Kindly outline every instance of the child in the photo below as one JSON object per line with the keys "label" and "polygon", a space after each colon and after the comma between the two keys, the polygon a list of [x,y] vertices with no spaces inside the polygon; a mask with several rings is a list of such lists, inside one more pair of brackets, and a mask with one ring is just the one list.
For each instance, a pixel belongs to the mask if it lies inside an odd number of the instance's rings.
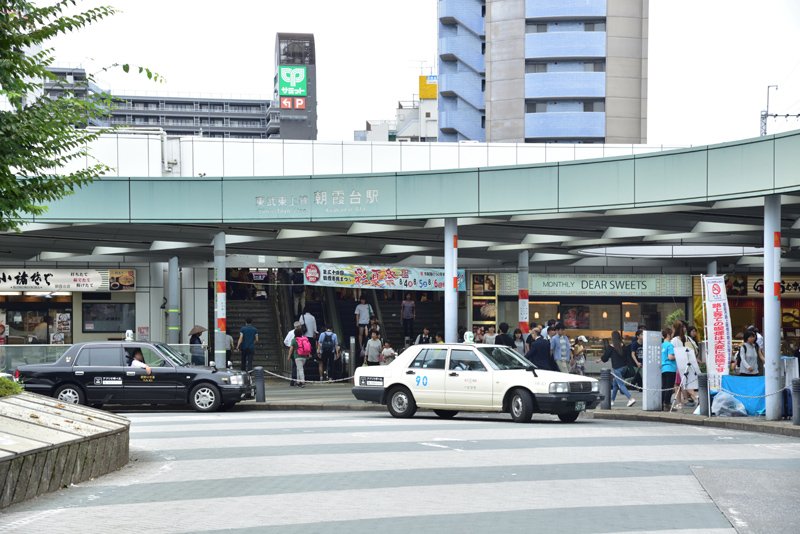
{"label": "child", "polygon": [[381,365],[387,365],[391,363],[396,358],[397,354],[393,349],[387,340],[384,344],[383,349],[381,353]]}

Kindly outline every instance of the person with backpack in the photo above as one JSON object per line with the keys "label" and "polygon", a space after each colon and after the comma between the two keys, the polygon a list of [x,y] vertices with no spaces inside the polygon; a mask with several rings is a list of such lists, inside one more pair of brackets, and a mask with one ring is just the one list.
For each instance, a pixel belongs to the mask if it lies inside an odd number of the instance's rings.
{"label": "person with backpack", "polygon": [[337,336],[332,330],[331,326],[327,326],[325,330],[319,337],[317,350],[320,357],[320,378],[324,377],[329,380],[334,378],[334,374],[338,376],[334,369],[335,363],[340,357],[338,340]]}
{"label": "person with backpack", "polygon": [[311,342],[303,333],[301,327],[294,330],[295,336],[291,343],[289,350],[289,359],[294,361],[297,371],[297,385],[301,388],[305,386],[305,379],[304,366],[307,359],[311,356],[312,352]]}

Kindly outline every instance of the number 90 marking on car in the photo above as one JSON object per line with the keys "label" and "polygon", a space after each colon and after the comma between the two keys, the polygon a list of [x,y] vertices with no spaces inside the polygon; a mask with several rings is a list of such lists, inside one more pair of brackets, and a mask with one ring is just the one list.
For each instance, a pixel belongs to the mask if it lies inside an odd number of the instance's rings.
{"label": "number 90 marking on car", "polygon": [[428,377],[426,376],[417,376],[415,380],[417,386],[427,387],[428,385]]}

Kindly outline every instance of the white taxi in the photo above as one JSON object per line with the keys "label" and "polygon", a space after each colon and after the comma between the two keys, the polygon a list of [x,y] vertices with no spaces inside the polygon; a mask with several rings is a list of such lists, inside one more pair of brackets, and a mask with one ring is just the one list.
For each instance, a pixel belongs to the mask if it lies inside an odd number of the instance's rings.
{"label": "white taxi", "polygon": [[533,413],[555,414],[563,422],[574,422],[582,411],[595,407],[602,398],[599,393],[599,382],[593,378],[537,369],[533,364],[508,347],[496,345],[448,344],[412,345],[387,366],[361,366],[355,371],[353,395],[359,400],[385,404],[393,417],[404,418],[413,416],[418,408],[431,409],[441,418],[452,418],[460,411],[508,412],[515,422],[530,422]]}

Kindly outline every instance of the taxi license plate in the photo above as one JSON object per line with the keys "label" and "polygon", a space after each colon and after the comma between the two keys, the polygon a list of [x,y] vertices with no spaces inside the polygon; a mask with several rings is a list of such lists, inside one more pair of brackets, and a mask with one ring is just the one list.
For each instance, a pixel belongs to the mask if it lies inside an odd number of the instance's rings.
{"label": "taxi license plate", "polygon": [[585,402],[581,401],[575,403],[575,411],[583,411],[586,409],[586,405]]}

